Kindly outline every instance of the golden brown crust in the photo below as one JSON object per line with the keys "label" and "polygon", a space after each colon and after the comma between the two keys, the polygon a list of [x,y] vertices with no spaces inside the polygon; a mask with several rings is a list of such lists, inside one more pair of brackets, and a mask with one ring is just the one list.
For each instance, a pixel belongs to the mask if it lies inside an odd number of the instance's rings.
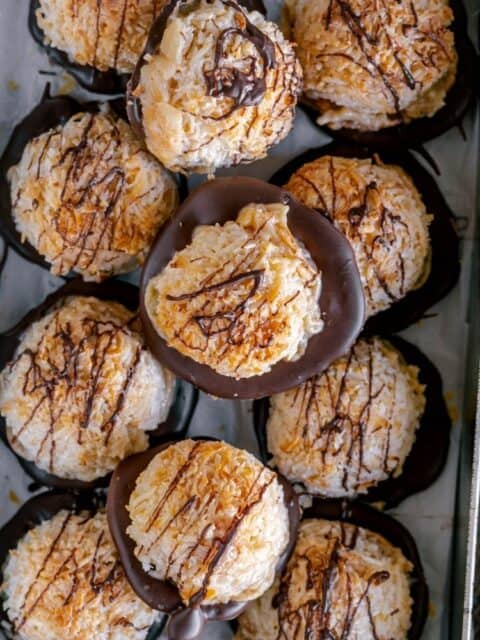
{"label": "golden brown crust", "polygon": [[401,168],[395,165],[384,165],[376,156],[372,159],[361,159],[324,156],[303,166],[292,175],[286,187],[301,202],[329,218],[351,243],[359,269],[365,297],[367,317],[386,309],[413,289],[418,288],[428,276],[430,265],[430,243],[428,231],[430,220],[421,197],[412,180]]}
{"label": "golden brown crust", "polygon": [[422,1],[366,0],[290,0],[287,5],[293,39],[298,43],[298,54],[304,69],[304,89],[306,97],[315,103],[320,113],[319,123],[338,128],[343,126],[367,130],[376,130],[423,116],[432,116],[442,105],[446,93],[454,81],[457,59],[454,44],[454,35],[450,28],[453,18],[453,13],[445,0]]}
{"label": "golden brown crust", "polygon": [[174,181],[136,138],[128,124],[105,107],[98,113],[78,113],[65,123],[28,142],[19,164],[9,170],[14,219],[18,230],[52,266],[52,272],[58,275],[67,275],[73,269],[87,280],[101,280],[112,275],[130,271],[141,265],[160,226],[173,213],[178,201],[177,189]]}
{"label": "golden brown crust", "polygon": [[151,25],[167,0],[40,0],[40,7],[37,11],[37,21],[44,34],[48,44],[67,53],[76,64],[93,66],[103,72],[113,68],[121,73],[132,73],[145,44]]}

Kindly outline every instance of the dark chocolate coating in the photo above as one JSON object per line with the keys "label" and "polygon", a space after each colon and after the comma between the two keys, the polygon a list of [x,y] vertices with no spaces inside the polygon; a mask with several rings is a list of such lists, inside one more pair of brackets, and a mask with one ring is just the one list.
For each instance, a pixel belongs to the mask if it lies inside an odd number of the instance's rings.
{"label": "dark chocolate coating", "polygon": [[425,577],[423,568],[415,541],[409,531],[399,522],[390,516],[368,505],[357,502],[350,503],[340,500],[324,500],[316,498],[311,506],[304,511],[302,519],[315,518],[344,522],[358,526],[379,534],[396,547],[400,549],[413,566],[411,577],[410,593],[413,601],[411,625],[407,636],[408,640],[418,640],[421,636],[428,614],[429,598],[429,592]]}
{"label": "dark chocolate coating", "polygon": [[[451,27],[455,37],[455,46],[458,56],[458,65],[455,81],[446,96],[444,105],[431,117],[417,118],[408,123],[382,129],[378,131],[362,131],[348,128],[334,129],[325,126],[321,128],[332,137],[353,142],[364,145],[375,146],[389,149],[396,148],[415,148],[430,140],[439,136],[448,130],[460,124],[467,111],[473,102],[476,80],[475,72],[477,63],[475,50],[468,36],[466,12],[461,0],[448,0],[454,14],[454,21]],[[307,99],[303,98],[301,102],[301,107],[315,124],[318,116],[318,112]]]}
{"label": "dark chocolate coating", "polygon": [[66,52],[48,45],[45,42],[45,35],[39,26],[36,17],[36,12],[40,5],[39,0],[30,0],[30,4],[28,20],[28,27],[33,38],[37,43],[47,54],[51,61],[65,69],[81,86],[90,91],[96,93],[113,95],[125,93],[129,75],[120,73],[113,69],[106,71],[101,71],[89,65],[81,65],[71,60]]}
{"label": "dark chocolate coating", "polygon": [[[119,280],[114,280],[98,284],[84,282],[80,279],[73,279],[51,294],[38,306],[32,310],[16,325],[0,335],[0,369],[3,369],[12,358],[24,332],[28,327],[48,313],[53,306],[63,298],[70,295],[94,296],[102,300],[110,300],[118,302],[134,312],[138,307],[139,290],[136,286]],[[174,400],[166,420],[154,430],[148,433],[150,444],[154,446],[175,435],[181,437],[186,434],[198,400],[198,390],[184,381],[177,380]],[[61,489],[90,490],[97,487],[107,487],[111,474],[88,482],[79,480],[58,477],[41,469],[34,463],[17,454],[8,441],[6,419],[0,415],[0,438],[17,458],[24,471],[42,485]]]}
{"label": "dark chocolate coating", "polygon": [[[8,170],[20,161],[27,143],[34,138],[60,125],[64,125],[74,115],[81,112],[97,112],[101,103],[94,102],[80,103],[70,97],[64,96],[50,97],[50,88],[48,84],[40,102],[14,129],[7,145],[0,160],[0,232],[11,247],[24,258],[49,270],[51,266],[29,242],[23,242],[14,222],[10,192],[10,187],[7,177]],[[124,98],[107,101],[112,109],[120,118],[127,120],[125,102]],[[178,183],[180,200],[184,199],[188,192],[186,180],[183,176],[177,179]]]}
{"label": "dark chocolate coating", "polygon": [[365,330],[370,333],[388,333],[400,331],[421,319],[427,310],[448,294],[457,282],[460,274],[460,259],[459,240],[454,225],[455,215],[448,205],[432,176],[409,152],[380,150],[344,142],[336,141],[319,148],[309,150],[289,162],[271,177],[270,182],[279,186],[285,186],[292,175],[304,165],[328,154],[335,157],[356,158],[372,158],[374,154],[378,155],[383,163],[397,165],[404,169],[413,181],[422,198],[428,213],[434,215],[429,227],[431,247],[431,271],[425,283],[417,289],[409,292],[402,298],[396,301],[388,308],[369,318],[366,323]]}
{"label": "dark chocolate coating", "polygon": [[[129,81],[127,87],[127,113],[132,127],[136,133],[140,138],[144,138],[144,132],[141,100],[132,94],[140,83],[141,75],[141,71],[146,62],[146,56],[155,55],[163,37],[169,18],[178,3],[186,0],[170,0],[163,8],[153,25],[143,52]],[[256,10],[265,15],[266,11],[263,0],[234,0],[248,11]]]}
{"label": "dark chocolate coating", "polygon": [[[290,196],[286,191],[254,178],[235,177],[216,179],[203,184],[190,195],[159,234],[152,248],[142,273],[140,312],[148,345],[156,357],[178,375],[217,397],[258,398],[293,387],[327,367],[332,361],[348,350],[362,328],[364,317],[364,298],[358,271],[350,245],[328,220],[312,212]],[[320,305],[325,324],[323,330],[310,338],[304,355],[294,362],[279,361],[267,374],[238,380],[217,373],[206,365],[200,364],[169,347],[157,332],[149,318],[145,304],[145,293],[148,282],[164,268],[175,253],[190,243],[194,229],[199,225],[222,224],[229,220],[235,220],[241,208],[250,203],[279,203],[289,203],[288,224],[294,236],[303,243],[322,274]]]}
{"label": "dark chocolate coating", "polygon": [[[76,495],[71,493],[58,491],[50,491],[33,497],[23,504],[11,520],[0,529],[0,582],[3,581],[2,567],[4,566],[10,551],[16,548],[17,544],[31,529],[52,518],[60,511],[67,510],[76,513],[84,511],[95,512],[104,502],[101,496],[91,493]],[[3,605],[4,600],[0,599],[0,622],[3,622],[0,632],[6,640],[14,640],[17,636],[6,631],[9,626],[8,616]],[[156,640],[160,635],[166,623],[166,616],[152,625],[146,636],[145,640]]]}
{"label": "dark chocolate coating", "polygon": [[[431,361],[416,347],[398,336],[384,336],[399,351],[408,364],[418,367],[420,383],[426,385],[425,393],[426,403],[425,410],[421,418],[413,447],[404,464],[402,474],[397,477],[391,477],[370,488],[367,493],[358,495],[358,500],[374,503],[382,502],[385,509],[390,509],[395,507],[406,498],[427,488],[439,477],[446,463],[450,442],[451,420],[443,395],[443,387],[440,374]],[[269,397],[254,401],[253,408],[253,421],[262,460],[266,463],[271,457],[267,443],[267,424],[270,406]]]}
{"label": "dark chocolate coating", "polygon": [[[126,507],[138,477],[156,455],[171,443],[165,443],[157,448],[132,456],[121,462],[112,475],[107,498],[107,512],[111,533],[118,550],[126,575],[134,590],[150,607],[171,614],[168,624],[169,640],[194,640],[208,620],[229,620],[240,615],[249,603],[232,602],[228,604],[184,607],[176,586],[171,582],[159,580],[148,575],[134,554],[135,542],[128,536],[127,531],[131,521]],[[291,486],[281,475],[277,476],[284,490],[285,503],[288,510],[290,522],[290,540],[287,548],[279,560],[277,571],[282,571],[293,549],[300,517],[300,509],[297,497]],[[214,438],[197,437],[195,441],[214,440]]]}

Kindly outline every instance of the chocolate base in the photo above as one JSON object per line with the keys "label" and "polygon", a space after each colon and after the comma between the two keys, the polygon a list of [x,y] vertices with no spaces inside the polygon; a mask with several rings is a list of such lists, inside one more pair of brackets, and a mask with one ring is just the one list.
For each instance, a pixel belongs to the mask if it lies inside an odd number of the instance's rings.
{"label": "chocolate base", "polygon": [[[167,627],[169,640],[194,640],[208,621],[215,620],[225,621],[237,617],[248,606],[248,602],[234,602],[218,605],[199,605],[188,607],[184,605],[176,586],[171,582],[157,579],[148,575],[135,555],[135,542],[127,535],[127,530],[131,523],[130,516],[126,508],[138,477],[158,453],[168,447],[170,443],[165,443],[157,448],[132,456],[121,462],[112,476],[108,492],[107,505],[107,514],[112,536],[117,547],[127,577],[136,594],[151,607],[170,614],[170,618]],[[290,522],[290,540],[287,548],[279,560],[277,567],[277,573],[282,571],[293,549],[300,517],[300,510],[297,497],[291,486],[281,475],[277,476],[284,490],[285,503],[288,510]],[[216,440],[212,438],[198,437],[193,440]]]}
{"label": "chocolate base", "polygon": [[[49,270],[51,266],[39,252],[28,241],[24,242],[16,227],[12,209],[10,186],[7,177],[8,170],[19,163],[28,142],[53,128],[65,124],[74,115],[81,112],[97,112],[101,103],[97,102],[81,103],[70,97],[64,96],[50,97],[50,85],[47,85],[40,102],[14,129],[7,145],[0,160],[0,232],[8,244],[21,256],[31,262]],[[113,111],[121,118],[127,121],[125,99],[120,99],[107,101]],[[180,200],[184,199],[188,193],[187,180],[183,176],[177,178]],[[74,277],[70,273],[68,277]]]}
{"label": "chocolate base", "polygon": [[[2,369],[13,359],[15,351],[20,343],[22,335],[29,326],[43,317],[63,298],[72,295],[94,296],[102,300],[119,302],[132,311],[138,310],[139,289],[135,286],[119,280],[115,280],[98,284],[83,282],[80,278],[70,281],[48,296],[42,303],[32,310],[15,326],[0,335],[0,369]],[[155,446],[174,436],[182,437],[186,434],[198,400],[198,389],[183,381],[177,379],[175,397],[166,420],[154,430],[148,432],[150,446]],[[14,450],[7,437],[7,426],[5,418],[0,415],[0,438],[17,458],[24,471],[42,486],[82,491],[100,487],[107,487],[112,473],[89,482],[59,477],[40,468],[32,461],[25,459]]]}
{"label": "chocolate base", "polygon": [[[133,94],[140,82],[142,69],[147,61],[147,57],[155,55],[161,42],[167,26],[168,20],[180,0],[170,0],[162,9],[151,28],[144,50],[127,85],[127,112],[130,123],[134,131],[141,139],[145,139],[145,133],[143,125],[143,117],[141,100]],[[263,0],[233,0],[249,11],[257,11],[266,16],[266,10]]]}
{"label": "chocolate base", "polygon": [[[364,131],[346,128],[334,129],[327,126],[319,127],[332,137],[364,145],[375,146],[389,149],[396,148],[410,148],[414,149],[424,143],[441,135],[448,130],[461,124],[463,118],[473,102],[476,83],[476,74],[477,62],[475,49],[468,36],[467,21],[465,9],[461,0],[448,0],[454,15],[452,28],[455,38],[455,46],[458,56],[458,63],[455,81],[446,96],[443,106],[431,117],[416,118],[407,124],[402,124],[382,129],[378,131]],[[301,107],[315,124],[320,113],[313,103],[304,96],[301,101]]]}
{"label": "chocolate base", "polygon": [[[152,248],[142,273],[140,311],[147,343],[156,357],[176,374],[217,397],[258,398],[293,387],[327,367],[332,361],[348,350],[362,328],[364,316],[363,292],[354,256],[348,240],[323,217],[315,214],[290,196],[286,191],[254,178],[234,177],[214,179],[195,189],[161,231]],[[149,317],[145,303],[146,288],[151,278],[161,272],[175,253],[183,249],[191,242],[193,232],[197,226],[219,224],[236,219],[241,208],[250,203],[281,203],[289,204],[288,224],[294,236],[303,243],[322,274],[322,289],[319,303],[325,323],[323,330],[310,338],[304,354],[297,360],[290,362],[282,361],[274,365],[271,371],[262,375],[238,380],[218,373],[208,366],[199,363],[168,346],[158,333]]]}
{"label": "chocolate base", "polygon": [[[65,510],[77,513],[84,511],[92,513],[102,506],[104,502],[100,495],[91,493],[89,494],[75,495],[71,493],[56,491],[50,491],[34,497],[24,504],[7,524],[0,529],[0,583],[3,582],[3,576],[2,569],[5,565],[10,551],[16,548],[20,540],[33,528],[54,517],[58,512]],[[0,601],[0,615],[1,631],[6,640],[14,640],[18,637],[13,631],[4,605],[5,601],[2,597]],[[166,622],[166,616],[153,624],[147,634],[145,640],[155,640],[159,638]]]}
{"label": "chocolate base", "polygon": [[421,319],[427,310],[448,294],[458,281],[460,273],[460,259],[459,240],[454,225],[455,215],[448,205],[432,176],[409,152],[393,151],[379,151],[375,149],[337,141],[318,148],[309,150],[289,162],[271,177],[270,182],[278,186],[285,186],[293,174],[306,164],[326,155],[337,157],[365,159],[377,154],[383,163],[398,165],[410,176],[424,203],[428,213],[434,215],[429,227],[429,234],[431,246],[431,269],[427,280],[417,289],[410,291],[402,298],[397,300],[388,308],[369,318],[364,329],[370,333],[387,333],[400,331]]}
{"label": "chocolate base", "polygon": [[[442,379],[438,371],[431,361],[415,346],[398,336],[384,336],[388,341],[400,352],[407,364],[419,367],[419,382],[426,386],[425,393],[426,404],[412,449],[405,461],[401,475],[397,477],[391,477],[368,489],[365,494],[359,494],[355,499],[372,503],[381,503],[384,509],[392,509],[408,497],[426,489],[434,483],[441,473],[446,463],[450,443],[451,419],[444,399]],[[272,456],[268,449],[267,426],[270,408],[270,398],[264,398],[253,402],[253,418],[261,459],[267,464]]]}
{"label": "chocolate base", "polygon": [[44,31],[39,27],[36,16],[36,11],[40,8],[40,4],[39,0],[30,0],[30,5],[28,19],[28,25],[31,36],[46,53],[51,61],[63,68],[84,88],[95,93],[115,95],[125,93],[129,75],[120,73],[113,69],[106,71],[102,71],[91,66],[78,64],[71,60],[66,52],[46,44]]}
{"label": "chocolate base", "polygon": [[400,549],[413,566],[410,584],[410,592],[412,600],[412,610],[411,625],[407,636],[407,640],[418,640],[421,636],[428,614],[429,600],[429,592],[425,577],[423,568],[416,544],[411,534],[400,522],[370,506],[359,503],[350,503],[340,500],[328,500],[314,499],[312,506],[304,511],[302,519],[314,518],[338,521],[355,525],[381,535],[389,542]]}

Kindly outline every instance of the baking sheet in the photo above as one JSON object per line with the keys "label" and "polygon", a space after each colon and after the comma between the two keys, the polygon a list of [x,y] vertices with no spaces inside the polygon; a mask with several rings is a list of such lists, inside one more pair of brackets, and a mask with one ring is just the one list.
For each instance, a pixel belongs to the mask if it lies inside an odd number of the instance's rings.
{"label": "baking sheet", "polygon": [[[468,323],[467,316],[471,259],[474,234],[476,181],[477,177],[479,119],[478,114],[470,113],[464,122],[465,140],[460,130],[455,129],[425,146],[440,166],[439,185],[450,206],[459,217],[458,223],[462,238],[462,273],[460,283],[448,297],[429,311],[430,316],[402,334],[419,346],[438,367],[443,376],[445,396],[454,422],[448,463],[442,476],[430,489],[407,500],[392,513],[410,529],[417,541],[431,592],[430,614],[424,635],[425,640],[443,640],[449,638],[450,577],[453,542],[453,526],[459,445],[463,421],[463,404]],[[82,94],[67,75],[51,65],[29,36],[27,26],[28,0],[0,0],[0,145],[2,150],[14,123],[24,116],[39,100],[46,83],[51,81],[53,92]],[[20,319],[26,311],[37,304],[62,282],[42,269],[25,261],[10,251],[5,269],[0,279],[0,332]],[[192,435],[213,435],[256,452],[256,444],[251,422],[251,403],[247,401],[231,401],[217,400],[202,394],[190,431]],[[329,138],[312,125],[303,112],[298,111],[294,130],[285,141],[273,149],[269,159],[222,173],[250,175],[266,179],[287,161],[308,148],[328,143]],[[0,445],[0,524],[13,515],[23,501],[32,495],[29,489],[31,481],[21,470],[13,455]],[[227,624],[214,623],[205,630],[203,637],[213,640],[226,640],[232,636]],[[478,0],[468,0],[467,5],[473,31],[475,11],[479,11]],[[266,0],[271,16],[277,16],[279,2]]]}

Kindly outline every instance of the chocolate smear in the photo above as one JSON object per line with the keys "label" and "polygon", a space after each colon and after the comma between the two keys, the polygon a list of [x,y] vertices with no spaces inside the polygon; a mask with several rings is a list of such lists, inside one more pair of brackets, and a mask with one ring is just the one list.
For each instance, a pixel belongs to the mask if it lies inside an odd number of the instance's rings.
{"label": "chocolate smear", "polygon": [[[350,245],[329,221],[301,205],[284,190],[253,178],[233,177],[212,180],[195,189],[160,232],[145,263],[142,275],[140,313],[147,342],[154,355],[169,369],[198,387],[217,397],[259,398],[293,387],[327,367],[332,361],[348,350],[362,328],[364,312],[363,294],[356,264]],[[164,269],[171,258],[191,242],[193,232],[198,225],[223,224],[229,220],[235,220],[241,208],[250,203],[284,203],[289,205],[288,226],[295,237],[305,246],[322,275],[322,289],[319,303],[324,321],[324,329],[310,338],[304,354],[298,360],[278,362],[267,374],[238,380],[217,373],[207,365],[200,364],[174,350],[161,338],[150,319],[145,304],[145,293],[149,281]],[[249,296],[261,276],[256,272],[245,273],[244,289],[250,281]],[[207,318],[197,318],[198,322],[202,322],[207,336],[209,331]]]}
{"label": "chocolate smear", "polygon": [[[107,512],[111,533],[118,550],[127,577],[136,593],[151,607],[170,614],[167,626],[169,640],[195,640],[206,623],[211,620],[229,620],[239,615],[248,606],[247,602],[234,602],[216,605],[203,605],[199,602],[186,607],[181,600],[178,590],[172,582],[154,578],[144,571],[134,552],[135,543],[126,532],[131,523],[127,506],[138,477],[158,453],[168,447],[170,443],[166,443],[156,448],[133,456],[123,461],[112,475],[107,497]],[[300,515],[300,510],[297,497],[289,483],[282,476],[276,475],[284,490],[285,503],[288,510],[290,522],[290,543],[279,560],[277,567],[278,572],[283,570],[294,546]],[[200,437],[192,439],[198,442],[215,439]],[[228,539],[224,544],[228,546]]]}
{"label": "chocolate smear", "polygon": [[[71,295],[93,296],[103,300],[119,302],[132,311],[138,310],[139,290],[134,285],[118,280],[113,280],[99,284],[87,283],[78,278],[70,281],[51,294],[38,306],[29,312],[22,320],[9,330],[0,335],[0,368],[2,369],[11,361],[25,331],[29,326],[43,317],[64,298]],[[166,420],[154,430],[147,433],[151,446],[157,445],[167,438],[182,437],[187,431],[198,400],[198,390],[184,381],[177,380],[174,399]],[[108,485],[111,474],[88,482],[69,478],[62,478],[41,469],[33,461],[27,460],[15,452],[7,437],[7,427],[5,418],[0,415],[0,438],[13,452],[22,467],[35,481],[45,486],[64,489],[87,490],[97,487],[104,487]],[[111,428],[114,428],[114,415]]]}
{"label": "chocolate smear", "polygon": [[[53,490],[31,498],[22,506],[9,522],[0,529],[0,582],[3,582],[2,568],[6,563],[9,553],[16,548],[18,543],[30,530],[46,521],[51,519],[58,513],[63,510],[76,514],[86,511],[93,515],[96,511],[104,505],[104,500],[100,494],[92,493],[73,494],[68,492]],[[0,606],[0,630],[6,640],[15,640],[19,637],[13,630],[2,599]],[[160,636],[166,622],[166,617],[164,616],[152,625],[146,635],[145,640],[157,640]]]}
{"label": "chocolate smear", "polygon": [[[392,509],[409,496],[426,489],[439,477],[446,463],[450,442],[451,420],[443,395],[443,387],[440,374],[431,361],[415,346],[398,336],[385,336],[384,339],[388,340],[401,354],[407,364],[419,367],[419,382],[426,386],[425,392],[426,404],[413,446],[404,464],[402,474],[396,478],[392,476],[372,487],[364,494],[359,494],[357,500],[373,503],[382,503],[383,508]],[[271,459],[271,454],[268,450],[267,431],[267,424],[270,408],[270,398],[264,398],[254,402],[253,409],[254,428],[256,433],[262,460],[266,463]],[[355,434],[357,446],[362,448],[363,432],[359,430]],[[347,420],[342,428],[349,426]],[[355,473],[356,469],[352,467],[351,472]]]}
{"label": "chocolate smear", "polygon": [[380,150],[356,145],[351,143],[336,141],[322,147],[309,150],[289,162],[271,177],[270,182],[279,186],[285,186],[293,174],[306,164],[324,156],[366,159],[378,156],[383,163],[397,165],[404,169],[411,179],[422,198],[428,213],[434,215],[429,227],[431,250],[431,263],[430,272],[425,282],[417,289],[407,292],[405,296],[399,299],[393,299],[390,307],[369,318],[364,329],[371,334],[380,333],[390,333],[400,331],[420,320],[427,310],[448,294],[457,282],[460,274],[460,262],[459,239],[454,227],[455,215],[448,205],[432,176],[409,152]]}

